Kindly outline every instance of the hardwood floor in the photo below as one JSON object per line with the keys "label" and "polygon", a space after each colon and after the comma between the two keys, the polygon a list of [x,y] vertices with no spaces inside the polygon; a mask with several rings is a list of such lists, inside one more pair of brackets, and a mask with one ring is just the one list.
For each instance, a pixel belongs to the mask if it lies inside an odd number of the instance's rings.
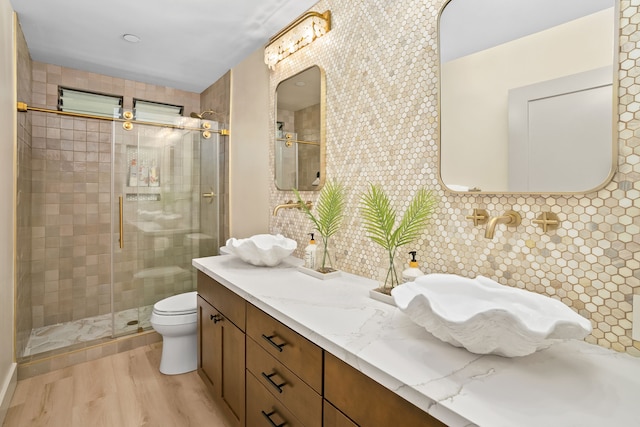
{"label": "hardwood floor", "polygon": [[228,427],[221,413],[211,398],[205,385],[196,372],[173,376],[165,376],[158,371],[161,353],[161,343],[157,343],[19,381],[6,418],[3,427],[59,427],[105,427],[174,426],[178,427],[199,426]]}

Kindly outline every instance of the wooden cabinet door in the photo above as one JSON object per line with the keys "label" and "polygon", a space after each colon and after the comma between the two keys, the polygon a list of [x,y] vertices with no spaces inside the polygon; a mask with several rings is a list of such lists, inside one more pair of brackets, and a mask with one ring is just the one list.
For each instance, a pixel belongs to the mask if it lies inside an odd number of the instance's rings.
{"label": "wooden cabinet door", "polygon": [[200,375],[212,390],[216,373],[216,363],[220,364],[216,360],[216,328],[213,320],[218,313],[213,307],[200,297],[198,298],[198,371]]}
{"label": "wooden cabinet door", "polygon": [[198,336],[198,370],[201,376],[213,392],[213,397],[220,406],[228,419],[235,426],[244,426],[245,406],[245,334],[213,307],[203,299],[198,297],[198,319],[199,323]]}
{"label": "wooden cabinet door", "polygon": [[245,405],[245,334],[226,318],[221,316],[222,320],[217,323],[218,327],[218,336],[217,338],[220,362],[216,367],[218,382],[214,384],[217,393],[226,408],[228,413],[236,420],[240,426],[244,425]]}

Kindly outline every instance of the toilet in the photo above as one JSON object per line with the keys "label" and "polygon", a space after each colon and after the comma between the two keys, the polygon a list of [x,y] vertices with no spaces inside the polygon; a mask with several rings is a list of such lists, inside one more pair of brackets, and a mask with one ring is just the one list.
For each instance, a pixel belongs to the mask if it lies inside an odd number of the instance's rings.
{"label": "toilet", "polygon": [[155,303],[152,312],[150,322],[154,330],[163,336],[163,346],[160,367],[160,372],[167,375],[173,375],[185,373],[196,370],[197,366],[197,292],[193,291],[169,297]]}

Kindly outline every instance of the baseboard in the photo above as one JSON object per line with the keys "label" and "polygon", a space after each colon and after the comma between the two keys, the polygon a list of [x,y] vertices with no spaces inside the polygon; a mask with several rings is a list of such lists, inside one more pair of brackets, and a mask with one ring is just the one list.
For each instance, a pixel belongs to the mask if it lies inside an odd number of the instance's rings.
{"label": "baseboard", "polygon": [[15,390],[17,383],[17,363],[12,363],[10,366],[9,372],[6,377],[5,380],[0,389],[0,425],[2,425],[7,414],[11,400]]}

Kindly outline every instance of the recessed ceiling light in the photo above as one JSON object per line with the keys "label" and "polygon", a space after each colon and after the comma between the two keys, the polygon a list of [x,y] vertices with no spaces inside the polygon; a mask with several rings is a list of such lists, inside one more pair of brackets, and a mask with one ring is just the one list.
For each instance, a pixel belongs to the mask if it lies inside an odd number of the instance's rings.
{"label": "recessed ceiling light", "polygon": [[132,43],[137,43],[140,41],[140,37],[137,36],[133,34],[125,34],[121,37],[126,41]]}
{"label": "recessed ceiling light", "polygon": [[307,84],[303,81],[297,81],[295,84],[296,86],[301,87],[306,85]]}

